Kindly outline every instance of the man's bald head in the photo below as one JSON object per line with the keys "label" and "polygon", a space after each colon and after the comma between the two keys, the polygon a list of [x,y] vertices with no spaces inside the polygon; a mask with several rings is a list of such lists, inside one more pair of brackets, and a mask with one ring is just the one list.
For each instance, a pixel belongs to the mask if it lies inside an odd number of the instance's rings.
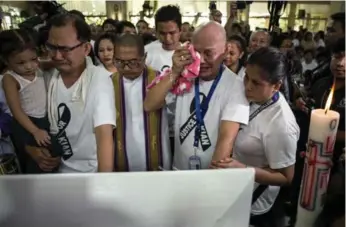
{"label": "man's bald head", "polygon": [[270,36],[268,32],[264,31],[256,31],[251,34],[249,42],[249,52],[251,53],[257,50],[262,47],[268,47],[270,44]]}
{"label": "man's bald head", "polygon": [[200,73],[200,77],[205,80],[212,79],[217,75],[220,67],[225,57],[226,51],[226,33],[223,27],[219,23],[211,21],[197,28],[192,38],[192,43],[196,51],[200,53],[201,58]]}
{"label": "man's bald head", "polygon": [[213,40],[213,42],[220,42],[220,44],[226,45],[227,38],[226,37],[226,32],[223,26],[220,24],[214,21],[210,21],[200,26],[198,26],[193,35],[192,40],[193,41],[201,37],[202,35],[203,39]]}

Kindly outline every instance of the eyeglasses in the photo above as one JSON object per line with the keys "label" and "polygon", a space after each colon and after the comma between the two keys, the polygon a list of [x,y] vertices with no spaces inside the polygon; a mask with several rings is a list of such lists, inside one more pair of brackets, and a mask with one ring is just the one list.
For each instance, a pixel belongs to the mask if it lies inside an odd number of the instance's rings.
{"label": "eyeglasses", "polygon": [[125,68],[125,66],[126,66],[131,69],[134,69],[140,66],[141,65],[144,58],[140,58],[142,59],[135,59],[127,60],[115,59],[115,63],[117,67],[121,68]]}
{"label": "eyeglasses", "polygon": [[51,53],[56,53],[58,50],[62,55],[67,54],[72,51],[81,46],[85,43],[83,42],[80,43],[72,47],[60,46],[55,45],[48,43],[45,44],[46,50]]}

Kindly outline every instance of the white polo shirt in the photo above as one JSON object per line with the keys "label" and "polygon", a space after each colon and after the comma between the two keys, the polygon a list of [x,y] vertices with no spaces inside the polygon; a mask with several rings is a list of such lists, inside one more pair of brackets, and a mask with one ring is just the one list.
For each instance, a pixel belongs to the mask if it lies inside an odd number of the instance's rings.
{"label": "white polo shirt", "polygon": [[[278,101],[261,112],[245,126],[240,130],[236,139],[233,151],[233,158],[240,162],[250,166],[262,168],[279,169],[287,167],[295,164],[296,150],[300,129],[290,108],[283,95],[280,93]],[[252,214],[257,215],[268,212],[274,203],[280,189],[278,186],[269,186],[252,206]],[[250,108],[250,114],[261,106],[254,104]],[[254,190],[258,187],[259,183],[255,183]]]}
{"label": "white polo shirt", "polygon": [[[204,123],[206,128],[206,132],[203,136],[203,140],[199,144],[198,156],[201,158],[201,168],[206,169],[209,167],[215,148],[219,132],[219,127],[222,121],[228,121],[237,122],[241,124],[247,124],[249,116],[249,105],[244,93],[244,86],[241,78],[239,77],[226,67],[225,67],[220,80],[210,101],[208,110],[204,118]],[[180,170],[185,170],[189,169],[189,159],[194,153],[194,145],[195,127],[192,127],[194,119],[193,121],[195,106],[194,98],[195,96],[194,85],[190,92],[178,96],[168,95],[166,99],[166,104],[173,107],[172,103],[175,103],[175,149],[173,166]],[[200,80],[200,102],[207,96],[214,81],[204,81]]]}
{"label": "white polo shirt", "polygon": [[[122,121],[126,121],[126,147],[127,155],[129,166],[129,171],[147,171],[146,155],[145,142],[145,130],[143,114],[143,100],[142,96],[143,82],[143,75],[133,80],[129,80],[123,77],[124,85],[124,89],[125,101],[126,119],[122,119]],[[171,155],[169,143],[168,128],[167,115],[165,107],[163,110],[161,124],[162,151],[163,157],[163,164],[162,168],[167,169],[165,170],[171,169]]]}
{"label": "white polo shirt", "polygon": [[97,154],[97,150],[95,134],[95,128],[102,125],[116,125],[115,117],[116,117],[114,94],[114,90],[112,82],[106,71],[95,66],[94,67],[89,61],[87,68],[79,79],[80,81],[84,77],[90,77],[90,83],[86,85],[83,85],[86,93],[86,96],[84,101],[72,99],[73,93],[76,92],[76,86],[78,86],[78,81],[73,85],[67,89],[60,76],[56,82],[56,99],[53,103],[53,109],[57,109],[60,104],[66,104],[68,110],[60,110],[63,111],[70,111],[71,115],[71,119],[66,128],[65,132],[72,149],[73,154],[68,160],[62,160],[60,168],[60,172],[65,173],[88,172],[96,172],[98,167]]}

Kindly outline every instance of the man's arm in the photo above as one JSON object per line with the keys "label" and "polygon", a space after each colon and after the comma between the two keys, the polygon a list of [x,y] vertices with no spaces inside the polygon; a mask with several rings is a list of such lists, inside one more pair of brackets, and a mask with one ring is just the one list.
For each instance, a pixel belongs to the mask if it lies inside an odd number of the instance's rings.
{"label": "man's arm", "polygon": [[177,74],[173,72],[166,76],[157,84],[148,91],[144,101],[144,110],[147,111],[154,111],[161,108],[165,105],[165,100],[175,81],[178,76]]}
{"label": "man's arm", "polygon": [[[229,37],[232,33],[232,25],[235,19],[236,14],[237,10],[236,6],[233,5],[237,3],[231,2],[231,6],[230,15],[224,27],[226,31],[227,37]],[[235,6],[235,10],[234,8]]]}
{"label": "man's arm", "polygon": [[214,152],[212,160],[214,161],[218,161],[226,158],[231,156],[232,151],[234,142],[236,137],[239,130],[240,124],[236,122],[226,121],[221,121],[217,143],[216,148]]}
{"label": "man's arm", "polygon": [[213,156],[212,161],[219,161],[225,158],[228,158],[232,155],[233,145],[241,124],[248,124],[249,116],[249,105],[245,95],[243,82],[237,79],[232,82],[233,84],[231,91],[228,96],[224,101],[223,105],[224,107],[221,114],[221,120],[218,138],[215,150]]}
{"label": "man's arm", "polygon": [[105,76],[101,75],[97,75],[98,77],[98,86],[95,93],[95,107],[93,115],[93,121],[95,133],[97,148],[98,168],[98,172],[112,172],[114,164],[114,152],[113,129],[116,124],[116,114],[114,94],[114,89],[113,84],[110,77]]}
{"label": "man's arm", "polygon": [[113,171],[114,159],[114,151],[113,130],[113,125],[107,124],[106,125],[102,125],[95,128],[95,132],[97,147],[98,168],[98,172],[111,172]]}
{"label": "man's arm", "polygon": [[172,72],[166,76],[157,84],[148,91],[144,103],[144,111],[153,111],[159,109],[163,107],[165,103],[166,97],[183,70],[185,66],[191,64],[193,60],[189,50],[185,47],[181,47],[176,50],[175,51],[172,57],[173,66],[172,67]]}

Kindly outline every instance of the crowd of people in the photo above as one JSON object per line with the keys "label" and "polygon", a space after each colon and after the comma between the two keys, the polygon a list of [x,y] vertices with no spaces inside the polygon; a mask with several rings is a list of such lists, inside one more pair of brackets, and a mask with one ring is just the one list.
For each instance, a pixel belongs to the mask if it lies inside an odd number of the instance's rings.
{"label": "crowd of people", "polygon": [[[331,86],[336,85],[331,109],[340,113],[340,122],[335,145],[333,174],[340,176],[338,165],[345,143],[345,13],[339,13],[332,16],[332,23],[325,36],[323,30],[314,35],[302,27],[297,32],[290,29],[285,33],[260,30],[250,31],[249,25],[236,23],[232,14],[224,27],[217,21],[212,20],[195,28],[183,21],[179,8],[171,4],[160,8],[155,15],[155,27],[151,29],[145,20],[139,20],[136,25],[128,21],[106,20],[101,27],[87,24],[82,13],[75,11],[58,14],[50,18],[38,32],[22,28],[2,31],[0,35],[1,76],[0,103],[0,155],[16,154],[21,174],[182,170],[237,168],[255,168],[255,186],[250,223],[255,226],[283,226],[280,212],[284,205],[280,197],[284,188],[290,186],[292,192],[287,200],[297,202],[302,172],[302,159],[299,154],[306,149],[310,108],[324,108]],[[317,225],[332,226],[345,216],[325,211]],[[341,182],[333,186],[339,196]],[[190,74],[194,79],[186,79]]]}

